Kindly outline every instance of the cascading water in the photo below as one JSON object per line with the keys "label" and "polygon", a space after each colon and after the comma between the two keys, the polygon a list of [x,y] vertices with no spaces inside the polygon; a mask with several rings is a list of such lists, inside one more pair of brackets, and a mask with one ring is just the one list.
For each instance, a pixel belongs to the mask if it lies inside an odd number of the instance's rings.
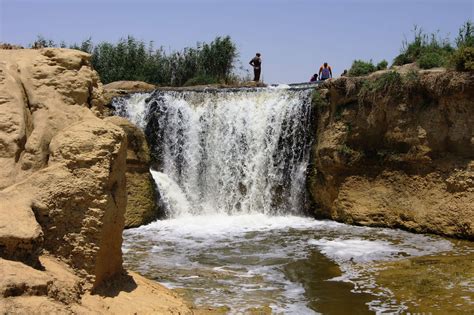
{"label": "cascading water", "polygon": [[305,199],[305,175],[309,158],[311,114],[310,90],[302,90],[265,89],[256,91],[238,91],[207,93],[201,92],[161,92],[154,95],[150,103],[146,133],[152,144],[152,150],[162,174],[153,175],[167,202],[167,188],[170,180],[177,184],[188,201],[184,207],[176,207],[179,203],[167,203],[169,217],[177,217],[185,215],[213,214],[224,213],[231,215],[259,213],[270,214],[294,214],[301,213],[302,203]]}
{"label": "cascading water", "polygon": [[135,93],[126,98],[118,98],[114,99],[113,104],[114,109],[115,107],[115,114],[119,116],[127,117],[130,121],[136,125],[141,128],[145,128],[146,124],[147,106],[146,101],[150,95],[149,93]]}
{"label": "cascading water", "polygon": [[[336,314],[356,313],[360,314],[385,313],[403,313],[407,307],[393,299],[391,292],[376,285],[374,278],[375,263],[454,250],[451,242],[440,238],[392,230],[350,226],[329,221],[319,221],[303,216],[306,204],[305,185],[312,135],[311,89],[266,88],[256,89],[201,91],[157,91],[152,94],[137,94],[115,101],[116,112],[144,129],[151,147],[153,164],[152,175],[159,189],[162,203],[166,206],[167,218],[139,228],[125,231],[123,249],[126,266],[174,288],[185,288],[196,305],[229,306],[229,313],[247,313],[251,307],[269,307],[277,314],[309,314],[320,311]],[[344,303],[328,303],[323,301],[336,301],[334,294],[344,299]],[[334,273],[335,268],[342,271],[342,277]]]}

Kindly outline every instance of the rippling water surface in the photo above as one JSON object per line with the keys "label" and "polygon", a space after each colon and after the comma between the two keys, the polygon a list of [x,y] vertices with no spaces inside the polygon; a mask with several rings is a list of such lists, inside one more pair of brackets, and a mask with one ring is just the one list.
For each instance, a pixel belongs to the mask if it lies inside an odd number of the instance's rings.
{"label": "rippling water surface", "polygon": [[[380,312],[403,312],[404,306],[396,303],[390,293],[385,289],[377,286],[374,280],[373,263],[442,252],[452,252],[457,251],[451,242],[442,238],[418,235],[396,230],[350,226],[330,221],[322,221],[296,216],[269,216],[261,214],[233,216],[221,215],[181,217],[177,219],[161,220],[139,228],[125,231],[123,247],[126,267],[159,281],[172,288],[186,288],[196,305],[229,306],[233,313],[243,312],[252,307],[270,306],[274,312],[289,314],[310,314],[325,309],[324,301],[340,303],[343,296],[345,306],[361,314],[372,313],[368,310]],[[336,304],[331,309],[338,309]]]}

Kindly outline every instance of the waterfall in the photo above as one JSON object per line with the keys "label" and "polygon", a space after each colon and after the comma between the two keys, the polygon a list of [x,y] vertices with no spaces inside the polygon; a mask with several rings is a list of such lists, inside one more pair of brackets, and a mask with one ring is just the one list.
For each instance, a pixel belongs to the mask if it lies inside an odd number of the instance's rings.
{"label": "waterfall", "polygon": [[211,91],[157,91],[152,95],[133,97],[116,105],[117,111],[145,129],[146,134],[151,146],[154,168],[153,176],[159,189],[168,217],[196,215],[223,214],[231,215],[260,213],[269,215],[296,214],[302,213],[306,197],[305,185],[311,138],[311,89],[265,88],[259,89],[221,90]]}
{"label": "waterfall", "polygon": [[127,97],[121,98],[115,98],[112,104],[115,110],[115,115],[122,116],[127,118],[133,123],[144,130],[146,122],[145,118],[147,113],[147,105],[146,101],[150,95],[150,93],[134,93]]}
{"label": "waterfall", "polygon": [[[397,314],[406,312],[406,306],[396,300],[391,291],[378,284],[379,263],[438,253],[454,252],[451,242],[433,236],[419,235],[397,230],[353,226],[302,216],[306,200],[306,177],[315,120],[311,111],[311,88],[263,88],[202,91],[156,91],[151,94],[134,95],[115,102],[116,111],[144,129],[151,148],[152,160],[152,174],[160,192],[160,203],[166,208],[167,218],[137,228],[124,230],[124,267],[140,272],[173,288],[183,289],[198,307],[227,305],[231,314],[245,314],[268,307],[276,314],[313,314],[319,309],[343,313],[345,308],[327,302],[343,299],[357,313]],[[459,245],[459,250],[466,251],[465,245]],[[334,277],[338,267],[342,274]],[[354,285],[349,294],[350,282]]]}

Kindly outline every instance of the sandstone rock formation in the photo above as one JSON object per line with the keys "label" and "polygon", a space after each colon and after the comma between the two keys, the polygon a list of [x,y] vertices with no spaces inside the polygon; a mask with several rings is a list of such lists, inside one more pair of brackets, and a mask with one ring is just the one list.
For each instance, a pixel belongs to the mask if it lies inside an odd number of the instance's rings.
{"label": "sandstone rock formation", "polygon": [[118,91],[123,91],[128,93],[137,92],[148,92],[153,91],[156,87],[157,86],[141,81],[115,81],[104,85],[104,90],[113,91],[113,90]]}
{"label": "sandstone rock formation", "polygon": [[[122,235],[127,197],[125,178],[127,147],[127,137],[122,128],[99,118],[104,112],[102,89],[96,72],[91,69],[89,55],[77,50],[47,49],[0,50],[0,279],[0,313],[84,313],[97,312],[81,300],[84,293],[92,290],[108,294],[103,287],[124,276],[121,252]],[[139,281],[130,276],[115,287],[116,291],[140,287]],[[161,299],[147,286],[141,289],[148,292],[149,302],[155,305],[167,299]],[[182,308],[179,299],[169,302],[183,313],[189,312],[187,308]]]}
{"label": "sandstone rock formation", "polygon": [[99,294],[92,294],[88,292],[83,292],[81,278],[77,277],[71,269],[63,263],[49,257],[41,256],[40,260],[44,267],[43,271],[36,270],[22,263],[0,259],[0,269],[5,276],[0,280],[0,313],[5,314],[179,314],[184,315],[193,314],[178,295],[158,284],[132,272],[116,277],[98,290]]}
{"label": "sandstone rock formation", "polygon": [[90,67],[88,54],[69,50],[45,49],[38,52],[31,50],[19,50],[15,52],[0,51],[2,77],[0,83],[0,94],[2,98],[2,115],[0,123],[0,138],[4,148],[0,163],[0,171],[3,175],[0,180],[1,195],[0,212],[8,224],[0,228],[1,255],[6,258],[21,259],[34,265],[35,257],[29,257],[39,252],[42,247],[65,261],[89,278],[94,285],[121,270],[121,234],[123,223],[122,210],[126,204],[124,171],[126,138],[122,130],[97,118],[89,108],[97,109],[101,104],[97,74]]}
{"label": "sandstone rock formation", "polygon": [[342,78],[325,83],[314,95],[313,100],[317,113],[317,139],[313,148],[312,171],[310,175],[309,188],[316,205],[316,215],[354,224],[400,228],[418,232],[433,233],[474,240],[474,74],[442,71],[417,71],[411,70],[401,74],[393,71],[379,72],[367,78]]}
{"label": "sandstone rock formation", "polygon": [[157,218],[158,214],[157,203],[158,197],[154,181],[150,173],[150,154],[148,145],[143,131],[123,117],[113,116],[104,119],[122,128],[126,134],[128,141],[126,165],[127,198],[128,198],[125,216],[125,228],[137,227],[151,222]]}

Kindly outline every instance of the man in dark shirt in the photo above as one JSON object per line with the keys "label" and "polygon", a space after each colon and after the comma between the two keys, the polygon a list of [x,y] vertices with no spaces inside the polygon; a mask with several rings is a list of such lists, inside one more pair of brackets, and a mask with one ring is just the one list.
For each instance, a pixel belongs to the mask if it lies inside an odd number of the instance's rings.
{"label": "man in dark shirt", "polygon": [[253,81],[257,82],[260,80],[261,68],[261,57],[260,59],[261,54],[260,53],[256,53],[256,56],[251,60],[249,64],[253,66],[254,70],[254,79]]}

